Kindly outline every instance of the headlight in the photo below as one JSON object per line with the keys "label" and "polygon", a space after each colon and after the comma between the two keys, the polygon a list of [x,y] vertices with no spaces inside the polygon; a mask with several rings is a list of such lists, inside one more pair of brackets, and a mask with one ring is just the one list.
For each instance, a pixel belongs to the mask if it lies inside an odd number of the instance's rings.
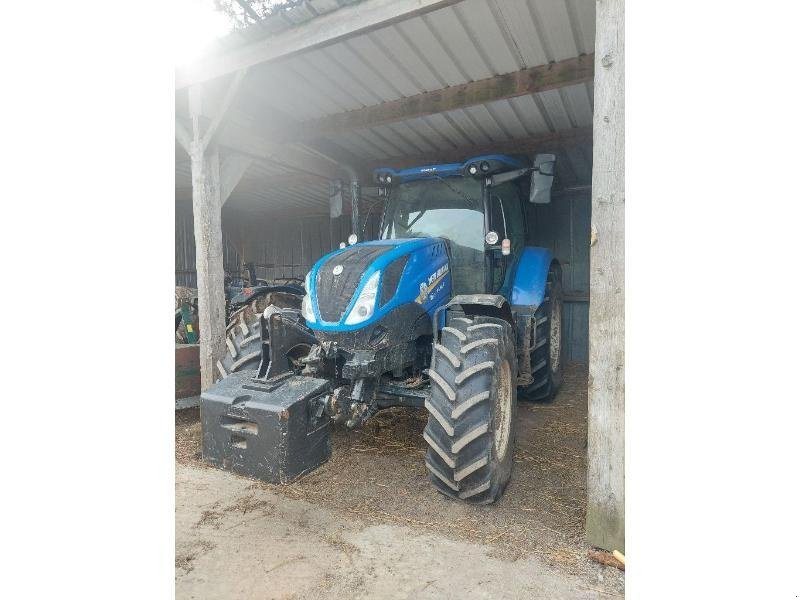
{"label": "headlight", "polygon": [[301,313],[304,318],[307,322],[316,322],[311,303],[311,299],[309,294],[306,294],[303,298],[301,306]]}
{"label": "headlight", "polygon": [[310,281],[311,271],[305,276],[304,283],[306,293],[303,298],[301,306],[301,314],[307,322],[316,322],[311,302],[311,296]]}
{"label": "headlight", "polygon": [[368,280],[345,321],[345,325],[352,325],[360,323],[370,318],[374,312],[378,287],[378,283],[380,278],[380,270],[371,276]]}

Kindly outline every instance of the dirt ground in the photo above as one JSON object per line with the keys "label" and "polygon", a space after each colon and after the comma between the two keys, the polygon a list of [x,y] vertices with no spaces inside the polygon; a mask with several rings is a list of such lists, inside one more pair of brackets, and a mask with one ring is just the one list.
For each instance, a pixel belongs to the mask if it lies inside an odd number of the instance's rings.
{"label": "dirt ground", "polygon": [[[613,567],[601,566],[587,559],[588,546],[584,543],[586,452],[586,369],[580,366],[568,367],[563,387],[552,404],[519,404],[514,475],[502,499],[492,506],[472,506],[455,502],[433,491],[424,464],[425,443],[421,435],[427,418],[424,410],[394,409],[380,413],[358,431],[337,428],[332,436],[333,454],[327,464],[289,486],[270,485],[207,467],[201,462],[199,409],[176,411],[176,586],[178,598],[239,597],[299,598],[324,597],[414,597],[605,598],[624,595],[624,574]],[[242,536],[261,546],[267,554],[242,555]],[[230,579],[231,560],[238,565]],[[226,527],[242,529],[228,535]]]}

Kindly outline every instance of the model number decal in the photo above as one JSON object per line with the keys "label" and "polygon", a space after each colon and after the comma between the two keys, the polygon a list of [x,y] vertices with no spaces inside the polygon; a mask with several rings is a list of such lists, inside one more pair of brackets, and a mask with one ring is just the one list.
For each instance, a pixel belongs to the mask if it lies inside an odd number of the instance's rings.
{"label": "model number decal", "polygon": [[432,290],[437,286],[449,271],[449,264],[447,262],[428,276],[427,281],[420,282],[420,292],[415,301],[416,303],[421,304],[427,300],[431,299],[433,296]]}

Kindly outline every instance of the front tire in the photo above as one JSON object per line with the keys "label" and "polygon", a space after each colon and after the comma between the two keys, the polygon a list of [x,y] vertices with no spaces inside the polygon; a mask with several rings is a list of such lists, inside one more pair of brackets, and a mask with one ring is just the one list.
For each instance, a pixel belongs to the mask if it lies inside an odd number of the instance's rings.
{"label": "front tire", "polygon": [[218,378],[225,378],[231,373],[246,370],[254,370],[258,368],[261,358],[262,345],[261,340],[261,316],[267,308],[276,313],[285,308],[299,309],[300,298],[294,295],[282,293],[272,293],[259,296],[253,299],[247,304],[232,312],[226,330],[226,352],[216,365]]}
{"label": "front tire", "polygon": [[442,329],[440,343],[435,344],[429,375],[431,380],[431,395],[425,404],[430,416],[423,435],[428,445],[426,464],[433,485],[440,492],[450,497],[474,504],[494,503],[502,494],[511,476],[515,434],[517,365],[515,355],[513,330],[506,321],[488,317],[471,317],[457,316],[449,319],[447,326]]}

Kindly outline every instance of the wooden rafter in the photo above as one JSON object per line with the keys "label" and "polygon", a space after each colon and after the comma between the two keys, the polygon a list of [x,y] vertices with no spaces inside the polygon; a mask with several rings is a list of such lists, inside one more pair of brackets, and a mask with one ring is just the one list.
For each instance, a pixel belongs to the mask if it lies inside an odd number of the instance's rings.
{"label": "wooden rafter", "polygon": [[593,80],[594,70],[594,53],[565,60],[429,92],[351,111],[340,113],[301,123],[298,127],[283,133],[283,142],[314,139],[326,135],[343,133],[351,130],[378,126],[492,102],[556,89]]}
{"label": "wooden rafter", "polygon": [[222,146],[264,161],[294,168],[330,178],[342,177],[341,171],[338,165],[332,161],[299,149],[270,141],[269,136],[261,135],[256,126],[248,125],[230,120],[220,130],[217,136],[217,143]]}
{"label": "wooden rafter", "polygon": [[461,0],[366,0],[362,2],[343,7],[291,28],[283,32],[219,55],[209,57],[176,72],[176,88],[179,89],[208,80],[248,67],[282,58],[347,39],[406,19],[424,14],[454,4]]}
{"label": "wooden rafter", "polygon": [[177,140],[183,149],[188,153],[190,153],[190,146],[192,142],[192,136],[186,128],[180,122],[176,120],[175,127],[175,135]]}
{"label": "wooden rafter", "polygon": [[223,206],[241,180],[244,174],[253,162],[252,158],[234,153],[230,153],[225,156],[220,169],[220,201]]}
{"label": "wooden rafter", "polygon": [[207,149],[209,145],[214,138],[219,127],[225,118],[247,74],[247,69],[245,68],[236,72],[232,82],[227,88],[221,104],[215,116],[204,133],[202,139],[202,146],[203,150]]}

